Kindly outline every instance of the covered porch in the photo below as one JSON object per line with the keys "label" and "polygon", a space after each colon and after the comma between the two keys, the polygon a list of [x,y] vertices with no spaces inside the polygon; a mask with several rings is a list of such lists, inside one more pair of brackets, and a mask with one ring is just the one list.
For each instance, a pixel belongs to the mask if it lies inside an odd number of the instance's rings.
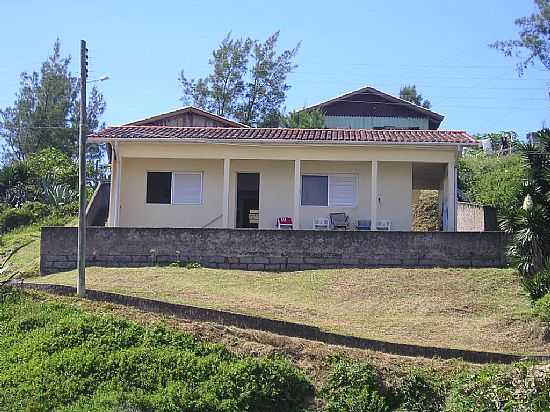
{"label": "covered porch", "polygon": [[307,151],[297,146],[276,147],[264,145],[195,145],[145,144],[138,146],[121,143],[113,146],[112,179],[108,226],[123,227],[257,228],[262,229],[276,229],[278,218],[291,218],[293,229],[310,230],[315,228],[314,222],[319,218],[329,218],[331,213],[345,213],[349,220],[349,230],[355,230],[359,221],[370,221],[370,230],[378,230],[380,222],[389,222],[391,231],[411,231],[411,210],[417,191],[427,189],[439,191],[441,213],[444,231],[456,231],[456,191],[455,150],[416,150],[412,148],[397,148],[309,147]]}

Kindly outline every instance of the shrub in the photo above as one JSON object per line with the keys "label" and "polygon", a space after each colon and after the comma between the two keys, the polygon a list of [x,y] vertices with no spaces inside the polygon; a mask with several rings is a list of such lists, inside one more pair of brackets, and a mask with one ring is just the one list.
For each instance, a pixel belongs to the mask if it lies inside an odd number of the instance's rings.
{"label": "shrub", "polygon": [[327,412],[353,412],[357,411],[378,412],[384,412],[389,410],[388,403],[383,394],[383,386],[379,377],[373,366],[364,362],[352,362],[340,360],[333,363],[326,381],[321,391],[321,395],[326,401],[326,408]]}
{"label": "shrub", "polygon": [[425,190],[420,191],[418,199],[413,206],[412,215],[412,229],[415,231],[435,231],[439,230],[440,224],[439,199],[439,195],[437,191]]}
{"label": "shrub", "polygon": [[34,219],[34,215],[30,211],[22,209],[15,208],[11,208],[4,211],[0,216],[0,229],[2,233],[12,230],[20,226],[23,226],[32,223]]}
{"label": "shrub", "polygon": [[540,299],[550,292],[550,264],[547,263],[544,269],[531,277],[521,277],[521,283],[523,288],[529,296],[532,302],[534,302]]}
{"label": "shrub", "polygon": [[300,411],[304,409],[308,398],[313,394],[313,387],[303,373],[283,358],[236,356],[220,345],[201,342],[192,336],[159,327],[143,327],[133,322],[105,316],[91,315],[65,304],[32,299],[23,293],[18,301],[6,298],[0,308],[0,346],[2,353],[0,360],[0,410],[50,410],[83,411],[95,410],[176,411],[271,411],[275,410]]}
{"label": "shrub", "polygon": [[443,410],[447,389],[445,383],[438,377],[426,370],[418,369],[413,369],[406,375],[398,389],[398,393],[401,405],[401,410],[412,412],[435,412]]}
{"label": "shrub", "polygon": [[481,154],[462,157],[458,163],[458,170],[459,186],[465,193],[470,201],[496,207],[499,214],[508,210],[515,209],[521,205],[521,194],[523,190],[523,183],[527,176],[527,169],[521,156],[517,155],[504,156],[500,157]]}
{"label": "shrub", "polygon": [[45,204],[38,202],[26,202],[21,206],[21,210],[28,212],[33,216],[33,221],[41,219],[48,216],[52,213],[52,208]]}
{"label": "shrub", "polygon": [[450,412],[473,412],[477,411],[492,412],[510,411],[519,412],[546,412],[550,403],[550,374],[540,367],[527,364],[517,364],[512,366],[495,366],[485,367],[476,373],[463,376],[456,382],[450,392],[445,411]]}
{"label": "shrub", "polygon": [[541,320],[545,322],[550,323],[550,292],[543,297],[536,301],[534,309],[535,313]]}
{"label": "shrub", "polygon": [[78,181],[78,168],[71,158],[61,151],[59,149],[51,147],[43,150],[30,156],[27,160],[26,163],[29,170],[33,175],[39,178],[49,177],[55,184],[62,185],[66,185],[75,189]]}

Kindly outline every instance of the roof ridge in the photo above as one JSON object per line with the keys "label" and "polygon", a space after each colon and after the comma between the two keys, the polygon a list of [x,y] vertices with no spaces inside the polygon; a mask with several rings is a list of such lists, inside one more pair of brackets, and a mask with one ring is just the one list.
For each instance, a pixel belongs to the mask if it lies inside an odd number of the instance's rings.
{"label": "roof ridge", "polygon": [[286,130],[291,131],[348,131],[352,132],[357,131],[382,132],[395,132],[399,133],[404,132],[444,133],[468,133],[464,130],[452,129],[448,130],[442,129],[433,130],[429,129],[380,129],[358,128],[280,128],[272,127],[274,128],[264,127],[259,128],[253,127],[233,127],[231,128],[214,126],[216,127],[202,126],[170,126],[148,125],[133,125],[129,124],[127,125],[112,125],[101,130],[105,130],[111,128],[139,128],[162,129],[177,129],[188,130],[192,129],[201,130],[206,129],[211,130],[254,130],[258,131],[263,130],[278,130],[282,131]]}

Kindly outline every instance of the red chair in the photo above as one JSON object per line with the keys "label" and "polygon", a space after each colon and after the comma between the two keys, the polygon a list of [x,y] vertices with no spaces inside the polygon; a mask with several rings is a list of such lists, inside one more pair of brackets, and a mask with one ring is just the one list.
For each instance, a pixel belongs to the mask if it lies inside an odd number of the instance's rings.
{"label": "red chair", "polygon": [[280,229],[293,229],[293,221],[291,217],[278,217],[277,220],[277,228]]}

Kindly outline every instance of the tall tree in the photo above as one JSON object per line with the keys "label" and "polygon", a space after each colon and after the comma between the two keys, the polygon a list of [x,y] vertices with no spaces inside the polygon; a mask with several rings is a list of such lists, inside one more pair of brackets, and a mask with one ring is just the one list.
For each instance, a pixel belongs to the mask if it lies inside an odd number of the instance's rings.
{"label": "tall tree", "polygon": [[248,38],[244,39],[231,39],[231,32],[225,37],[220,45],[213,53],[209,63],[212,67],[212,73],[205,78],[193,79],[187,78],[183,70],[179,77],[183,90],[182,101],[223,116],[232,117],[245,124],[257,126],[265,126],[270,125],[278,119],[282,105],[286,98],[286,94],[290,87],[286,82],[288,74],[296,67],[293,60],[299,48],[299,44],[294,48],[277,53],[277,44],[280,31],[276,31],[264,42]]}
{"label": "tall tree", "polygon": [[[8,160],[13,159],[24,160],[29,156],[46,148],[53,147],[74,158],[77,156],[78,139],[79,107],[79,78],[72,75],[69,68],[71,60],[70,56],[62,58],[60,42],[58,38],[54,43],[53,52],[42,65],[40,72],[26,73],[21,74],[20,88],[13,106],[0,110],[0,135],[5,141],[5,156]],[[96,88],[92,87],[89,94],[88,109],[88,122],[87,126],[89,131],[96,130],[100,125],[100,119],[105,109],[105,102],[102,95]],[[97,145],[89,145],[88,154],[93,161],[101,158],[101,152]]]}
{"label": "tall tree", "polygon": [[413,103],[424,108],[429,109],[431,108],[431,102],[428,100],[423,98],[421,94],[417,92],[415,85],[403,85],[400,90],[399,97],[402,99]]}
{"label": "tall tree", "polygon": [[303,110],[290,112],[288,115],[281,117],[281,126],[288,128],[309,128],[318,129],[325,128],[325,116],[323,112],[319,109],[307,110],[309,111]]}
{"label": "tall tree", "polygon": [[519,27],[519,39],[503,41],[498,41],[490,45],[490,47],[500,50],[507,56],[513,56],[521,60],[517,66],[519,74],[523,74],[524,70],[538,60],[550,71],[550,0],[534,0],[538,11],[528,16],[519,18],[515,20],[515,24]]}

